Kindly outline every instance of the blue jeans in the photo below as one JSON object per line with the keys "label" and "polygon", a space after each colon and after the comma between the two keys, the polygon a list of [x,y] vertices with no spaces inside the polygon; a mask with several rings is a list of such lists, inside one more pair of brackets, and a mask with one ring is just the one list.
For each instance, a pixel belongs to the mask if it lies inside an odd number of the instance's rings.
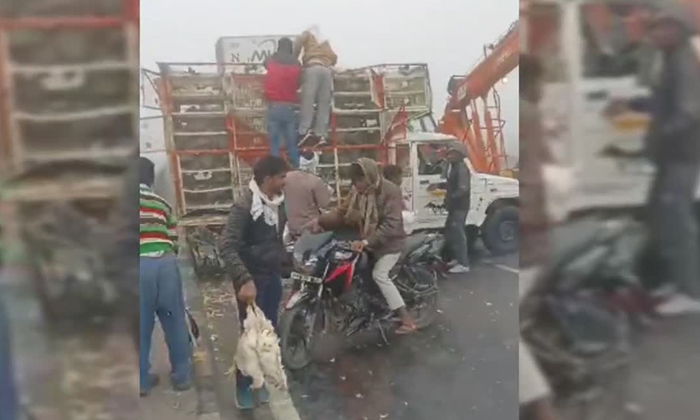
{"label": "blue jeans", "polygon": [[299,168],[299,153],[297,145],[298,136],[297,135],[297,117],[294,106],[290,104],[277,103],[273,103],[268,106],[267,119],[267,124],[271,155],[276,156],[280,156],[280,145],[286,145],[290,161],[295,168]]}
{"label": "blue jeans", "polygon": [[14,374],[10,337],[9,324],[9,320],[2,304],[2,297],[0,294],[0,420],[15,420],[19,418],[18,414],[19,410],[18,398]]}
{"label": "blue jeans", "polygon": [[[256,303],[275,328],[277,327],[278,315],[280,307],[282,295],[281,273],[270,276],[254,276],[254,282],[257,290]],[[237,369],[236,374],[237,379],[236,381],[237,387],[250,387],[252,384],[252,378],[245,376]],[[245,303],[238,302],[239,313],[239,317],[241,324],[241,329],[247,314]]]}
{"label": "blue jeans", "polygon": [[149,382],[150,364],[150,351],[156,314],[162,327],[168,349],[170,362],[172,370],[171,377],[173,383],[181,385],[190,382],[191,368],[190,364],[191,352],[186,321],[183,287],[176,256],[171,254],[158,258],[140,257],[139,293],[140,309],[140,346],[139,350],[140,364],[140,385],[142,391],[147,391],[152,386]]}

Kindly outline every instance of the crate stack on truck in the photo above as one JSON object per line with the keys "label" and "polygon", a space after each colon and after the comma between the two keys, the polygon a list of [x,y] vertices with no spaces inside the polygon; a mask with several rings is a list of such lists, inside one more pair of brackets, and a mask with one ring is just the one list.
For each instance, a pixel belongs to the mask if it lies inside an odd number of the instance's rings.
{"label": "crate stack on truck", "polygon": [[[240,189],[246,187],[252,177],[252,167],[259,158],[269,153],[266,123],[266,103],[263,96],[264,59],[272,53],[277,37],[258,37],[270,40],[268,49],[241,57],[238,52],[226,52],[227,45],[249,43],[251,37],[227,37],[217,42],[217,63],[159,63],[159,72],[144,71],[144,86],[157,90],[157,97],[150,101],[163,112],[165,141],[176,194],[177,212],[182,224],[189,230],[188,235],[195,253],[204,246],[214,251],[214,238],[225,222],[228,211]],[[349,186],[346,175],[348,164],[363,155],[384,162],[395,160],[384,137],[401,110],[403,116],[431,113],[432,97],[427,64],[386,64],[336,72],[334,76],[334,90],[329,144],[320,148],[320,174],[339,196],[343,196]],[[256,45],[263,43],[258,39]]]}
{"label": "crate stack on truck", "polygon": [[86,363],[84,355],[96,350],[95,344],[122,340],[108,324],[115,314],[94,316],[119,297],[105,272],[110,247],[121,232],[104,232],[112,227],[126,183],[123,175],[138,153],[138,128],[139,0],[43,1],[3,1],[0,10],[0,219],[5,263],[16,267],[3,285],[3,301],[12,317],[12,330],[18,350],[15,362],[22,367],[23,400],[31,401],[25,416],[29,418],[81,418],[88,406],[91,418],[135,418],[133,409],[94,404],[95,396],[135,395],[135,388],[112,375],[101,375],[99,384],[64,386],[77,377],[95,377],[95,372],[117,372],[124,377],[135,364],[115,346],[100,349],[99,355]]}

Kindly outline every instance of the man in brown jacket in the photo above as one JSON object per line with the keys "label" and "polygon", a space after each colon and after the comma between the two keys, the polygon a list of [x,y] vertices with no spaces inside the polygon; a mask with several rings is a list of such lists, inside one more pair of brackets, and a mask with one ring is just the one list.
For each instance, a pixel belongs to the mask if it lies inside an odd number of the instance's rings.
{"label": "man in brown jacket", "polygon": [[324,215],[319,218],[320,227],[330,229],[346,226],[359,229],[362,240],[353,241],[352,248],[359,253],[366,248],[373,253],[375,261],[372,274],[374,280],[378,285],[390,308],[400,316],[402,324],[396,334],[409,334],[416,330],[415,322],[407,310],[402,297],[388,275],[397,262],[404,247],[405,234],[403,224],[403,202],[401,190],[393,183],[383,178],[376,162],[368,158],[362,158],[351,165],[350,176],[353,187],[349,197],[336,211]]}
{"label": "man in brown jacket", "polygon": [[[325,144],[327,140],[331,108],[333,81],[332,69],[337,63],[337,56],[331,47],[328,41],[320,40],[318,35],[309,30],[301,34],[294,42],[294,54],[297,58],[303,51],[302,61],[303,67],[301,91],[301,111],[299,125],[299,132],[301,139],[298,145],[302,145],[312,138],[318,139],[318,146]],[[314,107],[316,107],[316,112],[314,117]]]}

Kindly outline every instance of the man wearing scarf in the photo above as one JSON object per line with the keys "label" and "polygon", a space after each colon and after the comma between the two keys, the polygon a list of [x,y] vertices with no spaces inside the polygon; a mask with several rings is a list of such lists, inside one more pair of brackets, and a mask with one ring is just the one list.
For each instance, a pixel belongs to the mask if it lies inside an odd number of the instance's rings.
{"label": "man wearing scarf", "polygon": [[281,38],[278,43],[278,50],[264,63],[267,70],[264,82],[264,96],[268,103],[267,120],[268,133],[270,146],[270,153],[274,156],[280,156],[280,145],[286,145],[290,160],[295,168],[299,168],[299,154],[297,144],[297,126],[296,105],[298,101],[297,94],[300,84],[301,66],[298,60],[293,54],[293,42],[288,38]]}
{"label": "man wearing scarf", "polygon": [[[255,302],[275,328],[282,295],[281,274],[285,251],[282,240],[286,219],[283,209],[285,180],[288,169],[287,163],[280,157],[268,156],[261,159],[254,167],[254,176],[249,185],[236,200],[230,210],[228,221],[222,236],[221,253],[228,273],[232,281],[238,297],[239,318],[242,326],[246,316],[246,305]],[[237,406],[242,409],[254,409],[255,399],[252,390],[252,379],[237,371]],[[258,401],[264,403],[269,400],[269,392],[264,388],[258,393]]]}
{"label": "man wearing scarf", "polygon": [[401,295],[388,274],[397,262],[403,249],[405,237],[402,212],[403,202],[401,190],[394,184],[383,177],[376,162],[368,158],[361,158],[351,165],[350,172],[352,187],[349,197],[336,211],[322,215],[319,219],[319,226],[325,229],[331,229],[346,226],[357,229],[362,240],[353,242],[353,248],[357,253],[366,248],[373,254],[375,260],[372,275],[392,311],[396,311],[402,323],[396,334],[409,334],[416,330],[415,322],[408,312]]}

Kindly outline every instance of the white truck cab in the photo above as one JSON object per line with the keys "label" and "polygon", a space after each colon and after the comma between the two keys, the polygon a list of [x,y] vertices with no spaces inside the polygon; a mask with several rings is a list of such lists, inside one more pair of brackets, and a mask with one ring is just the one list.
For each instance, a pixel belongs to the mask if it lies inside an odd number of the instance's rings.
{"label": "white truck cab", "polygon": [[[565,199],[555,204],[565,207],[564,212],[627,209],[643,206],[647,198],[647,192],[655,171],[647,160],[614,157],[604,152],[612,148],[630,151],[641,150],[643,138],[649,123],[649,115],[629,112],[614,118],[604,117],[604,111],[613,100],[623,100],[649,95],[649,78],[658,63],[658,53],[645,42],[639,15],[644,12],[644,3],[632,0],[527,0],[522,16],[521,35],[522,50],[541,58],[545,71],[544,93],[541,108],[545,130],[559,164],[570,169],[573,182]],[[608,14],[601,18],[600,11],[605,10]]]}
{"label": "white truck cab", "polygon": [[[402,167],[404,175],[402,187],[405,202],[415,215],[415,219],[412,225],[414,230],[425,230],[444,229],[447,215],[444,203],[446,181],[444,171],[447,164],[444,158],[446,149],[449,143],[457,141],[454,137],[444,134],[428,132],[408,132],[403,139],[396,142],[397,164]],[[490,252],[497,254],[515,251],[518,246],[518,210],[519,182],[515,179],[475,172],[471,162],[465,160],[471,172],[471,206],[466,227],[471,242],[480,236]]]}

